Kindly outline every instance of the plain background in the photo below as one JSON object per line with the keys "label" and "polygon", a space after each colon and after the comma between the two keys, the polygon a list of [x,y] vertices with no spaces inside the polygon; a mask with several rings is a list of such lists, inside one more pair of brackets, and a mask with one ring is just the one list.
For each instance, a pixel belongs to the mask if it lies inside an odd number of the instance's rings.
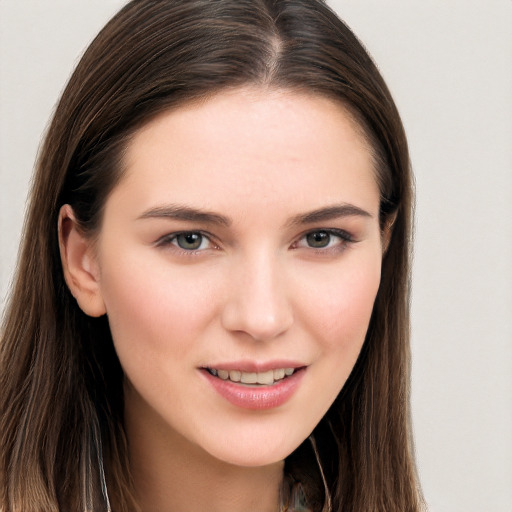
{"label": "plain background", "polygon": [[[432,512],[512,512],[512,1],[508,0],[379,0],[332,0],[331,4],[362,40],[378,64],[394,96],[408,133],[417,186],[416,236],[412,306],[412,338],[413,360],[412,402],[418,464],[425,495]],[[120,0],[0,0],[0,295],[3,305],[15,264],[27,190],[39,142],[59,94],[82,50],[106,21],[124,2]]]}

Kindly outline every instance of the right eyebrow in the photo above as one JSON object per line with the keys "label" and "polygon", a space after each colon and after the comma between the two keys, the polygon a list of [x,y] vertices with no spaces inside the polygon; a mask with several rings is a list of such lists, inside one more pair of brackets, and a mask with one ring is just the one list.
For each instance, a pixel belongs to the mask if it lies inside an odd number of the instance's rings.
{"label": "right eyebrow", "polygon": [[151,208],[147,210],[138,217],[138,219],[164,218],[168,219],[204,223],[225,226],[227,227],[231,225],[232,221],[227,217],[217,213],[195,208],[189,206],[173,204],[162,205]]}

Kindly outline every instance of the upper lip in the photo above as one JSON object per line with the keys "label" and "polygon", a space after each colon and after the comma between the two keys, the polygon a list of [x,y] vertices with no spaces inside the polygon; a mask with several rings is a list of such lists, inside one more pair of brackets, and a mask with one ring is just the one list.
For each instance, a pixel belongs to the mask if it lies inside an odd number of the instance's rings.
{"label": "upper lip", "polygon": [[201,368],[206,368],[220,370],[236,370],[249,373],[262,373],[270,370],[291,368],[296,369],[308,366],[305,364],[300,362],[288,360],[277,360],[262,362],[243,360],[239,361],[225,362],[205,365]]}

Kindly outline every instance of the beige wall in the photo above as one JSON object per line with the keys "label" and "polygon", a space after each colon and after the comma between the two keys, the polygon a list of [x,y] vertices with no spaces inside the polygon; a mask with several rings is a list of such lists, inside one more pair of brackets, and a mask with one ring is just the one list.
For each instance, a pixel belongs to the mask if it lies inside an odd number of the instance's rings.
{"label": "beige wall", "polygon": [[[418,0],[332,0],[332,4],[364,42],[377,61],[394,94],[408,132],[417,183],[417,221],[413,305],[413,410],[419,468],[431,512],[510,512],[512,508],[512,33],[512,2],[508,0],[440,0],[427,2]],[[0,0],[0,296],[4,298],[14,265],[28,183],[39,140],[56,99],[79,54],[103,23],[124,2],[117,0]]]}

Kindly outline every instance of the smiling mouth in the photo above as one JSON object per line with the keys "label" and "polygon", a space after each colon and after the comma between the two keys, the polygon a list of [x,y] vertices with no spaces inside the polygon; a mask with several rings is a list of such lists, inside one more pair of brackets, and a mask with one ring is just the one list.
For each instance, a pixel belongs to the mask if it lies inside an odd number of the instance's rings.
{"label": "smiling mouth", "polygon": [[225,381],[230,381],[235,383],[256,386],[260,385],[267,386],[273,385],[282,381],[301,369],[302,368],[282,368],[270,370],[263,372],[245,372],[237,370],[225,370],[210,368],[205,368],[211,375]]}

